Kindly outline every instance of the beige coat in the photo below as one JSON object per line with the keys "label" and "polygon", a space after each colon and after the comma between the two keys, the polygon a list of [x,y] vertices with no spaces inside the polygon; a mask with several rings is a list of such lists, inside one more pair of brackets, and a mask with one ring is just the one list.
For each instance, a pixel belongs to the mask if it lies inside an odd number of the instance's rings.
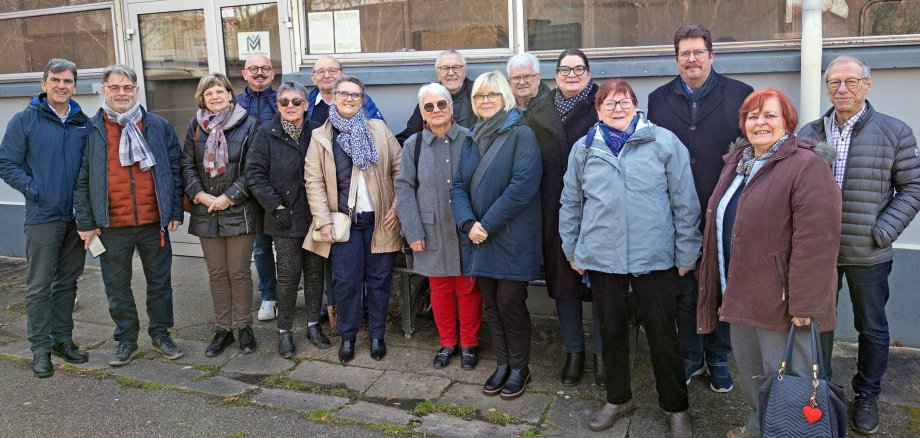
{"label": "beige coat", "polygon": [[[335,163],[332,144],[333,128],[328,119],[323,125],[313,131],[309,148],[306,155],[304,176],[308,201],[313,220],[302,247],[328,259],[331,247],[330,243],[312,240],[312,232],[331,222],[330,212],[338,211],[338,198]],[[365,178],[372,200],[375,213],[375,226],[371,247],[371,253],[382,253],[399,251],[402,247],[399,227],[393,230],[386,230],[383,225],[384,216],[391,208],[395,208],[395,193],[393,183],[399,171],[402,148],[383,121],[369,118],[368,124],[371,137],[376,148],[380,164],[369,166],[365,173]]]}

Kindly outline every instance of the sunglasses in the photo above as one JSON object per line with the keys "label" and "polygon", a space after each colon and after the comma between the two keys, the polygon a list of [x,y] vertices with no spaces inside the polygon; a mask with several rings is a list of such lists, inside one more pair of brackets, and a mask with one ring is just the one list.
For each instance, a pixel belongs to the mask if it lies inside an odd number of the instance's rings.
{"label": "sunglasses", "polygon": [[[448,102],[445,100],[441,100],[436,103],[437,108],[441,110],[445,110],[448,106]],[[426,103],[423,107],[424,110],[429,113],[433,112],[435,107],[435,104],[431,103]]]}
{"label": "sunglasses", "polygon": [[299,106],[303,105],[303,99],[296,97],[292,99],[289,99],[285,97],[280,98],[282,99],[278,99],[278,103],[282,106],[288,106],[289,102],[294,104],[294,106]]}

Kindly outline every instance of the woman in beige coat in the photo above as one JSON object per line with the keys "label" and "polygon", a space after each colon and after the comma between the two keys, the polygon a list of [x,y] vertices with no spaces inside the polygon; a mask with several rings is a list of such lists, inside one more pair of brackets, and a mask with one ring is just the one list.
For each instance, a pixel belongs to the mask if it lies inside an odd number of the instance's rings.
{"label": "woman in beige coat", "polygon": [[[305,173],[307,196],[313,220],[304,248],[325,257],[331,257],[337,319],[336,327],[341,336],[339,359],[344,363],[354,358],[354,344],[366,306],[372,358],[379,361],[386,355],[385,320],[391,291],[392,269],[395,253],[401,249],[400,228],[395,209],[395,193],[393,183],[400,165],[401,147],[382,120],[368,119],[363,107],[364,85],[358,78],[345,75],[337,81],[334,90],[334,102],[329,111],[329,117],[323,126],[314,130],[306,158]],[[330,212],[348,213],[352,219],[347,241],[337,242]],[[353,201],[349,202],[350,188],[354,192]]]}

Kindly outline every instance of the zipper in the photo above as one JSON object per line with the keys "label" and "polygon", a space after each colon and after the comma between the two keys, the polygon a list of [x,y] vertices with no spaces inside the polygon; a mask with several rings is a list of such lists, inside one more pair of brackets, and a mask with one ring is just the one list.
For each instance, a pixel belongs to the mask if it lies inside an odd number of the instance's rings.
{"label": "zipper", "polygon": [[136,193],[135,179],[133,171],[133,164],[130,166],[128,166],[130,181],[130,190],[132,198],[133,207],[134,213],[135,225],[139,225],[139,220],[138,207]]}
{"label": "zipper", "polygon": [[786,293],[787,293],[785,281],[780,270],[779,257],[776,255],[773,256],[774,262],[774,266],[777,277],[781,286],[781,301],[786,301]]}

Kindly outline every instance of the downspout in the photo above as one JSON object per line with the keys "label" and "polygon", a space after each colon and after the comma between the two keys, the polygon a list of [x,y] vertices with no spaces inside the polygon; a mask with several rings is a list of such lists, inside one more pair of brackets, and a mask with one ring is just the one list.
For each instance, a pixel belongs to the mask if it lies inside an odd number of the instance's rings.
{"label": "downspout", "polygon": [[801,66],[800,87],[800,106],[799,115],[800,125],[820,117],[821,93],[824,88],[822,77],[822,16],[823,0],[802,0]]}

